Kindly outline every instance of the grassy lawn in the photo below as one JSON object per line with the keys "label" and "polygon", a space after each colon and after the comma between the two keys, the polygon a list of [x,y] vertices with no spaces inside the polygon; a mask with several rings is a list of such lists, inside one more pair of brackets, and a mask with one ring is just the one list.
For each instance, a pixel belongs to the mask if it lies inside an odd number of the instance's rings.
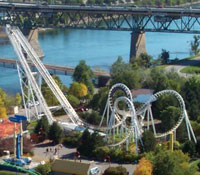
{"label": "grassy lawn", "polygon": [[32,132],[33,134],[35,126],[37,125],[37,121],[33,121],[30,123],[29,124],[27,127],[27,128],[31,134]]}
{"label": "grassy lawn", "polygon": [[180,60],[180,61],[185,60],[191,60],[199,56],[200,56],[200,54],[198,55],[194,55]]}
{"label": "grassy lawn", "polygon": [[25,175],[22,173],[20,173],[8,171],[0,171],[0,175]]}
{"label": "grassy lawn", "polygon": [[194,66],[188,66],[182,69],[180,72],[184,73],[193,74],[195,73],[196,74],[200,73],[200,64],[198,64]]}

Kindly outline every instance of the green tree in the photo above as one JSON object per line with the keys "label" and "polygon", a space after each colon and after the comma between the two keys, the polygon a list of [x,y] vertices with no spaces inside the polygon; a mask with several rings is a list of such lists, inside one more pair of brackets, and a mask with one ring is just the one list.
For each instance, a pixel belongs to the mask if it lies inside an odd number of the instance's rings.
{"label": "green tree", "polygon": [[86,64],[84,60],[81,60],[78,65],[77,65],[73,74],[73,80],[80,83],[84,83],[87,87],[90,94],[91,96],[94,92],[94,87],[91,80],[92,80],[93,76],[93,73],[89,66],[87,65]]}
{"label": "green tree", "polygon": [[199,115],[200,111],[200,102],[199,104],[200,96],[200,78],[198,77],[190,77],[185,83],[181,91],[186,105],[187,107],[187,111],[189,115],[192,120],[196,120]]}
{"label": "green tree", "polygon": [[83,133],[81,139],[80,139],[81,141],[79,147],[76,149],[83,155],[88,156],[92,156],[94,153],[96,148],[99,147],[104,146],[105,144],[102,137],[96,132],[95,132],[91,134],[90,133],[87,128]]}
{"label": "green tree", "polygon": [[43,116],[38,122],[36,126],[35,125],[34,133],[39,134],[37,135],[43,134],[44,138],[48,138],[48,135],[50,126],[48,122],[48,120],[46,116]]}
{"label": "green tree", "polygon": [[53,123],[50,128],[49,133],[49,138],[51,141],[52,139],[54,143],[60,143],[62,138],[63,138],[63,131],[57,123],[58,122],[53,122]]}
{"label": "green tree", "polygon": [[199,155],[200,155],[200,139],[197,139],[196,150]]}
{"label": "green tree", "polygon": [[123,58],[121,56],[119,57],[118,57],[117,61],[114,62],[111,67],[110,71],[112,78],[115,74],[119,74],[118,73],[123,71],[126,70],[132,70],[131,64],[130,64],[123,62]]}
{"label": "green tree", "polygon": [[199,39],[200,41],[200,36],[199,35],[195,35],[193,36],[194,40],[195,41],[191,41],[191,49],[194,54],[194,55],[198,55],[200,50],[199,47],[200,42]]}
{"label": "green tree", "polygon": [[156,144],[156,140],[154,134],[149,130],[145,130],[142,136],[143,147],[141,143],[140,145],[140,150],[143,152],[147,152],[154,151],[155,149]]}
{"label": "green tree", "polygon": [[146,68],[150,68],[152,65],[153,57],[149,55],[146,53],[142,53],[139,57],[133,58],[132,57],[131,62],[135,68],[141,67]]}
{"label": "green tree", "polygon": [[107,87],[103,87],[99,89],[99,90],[93,97],[89,104],[90,107],[94,110],[96,110],[100,112],[100,114],[103,114],[103,110],[104,111],[108,96],[109,88]]}
{"label": "green tree", "polygon": [[67,98],[72,106],[74,107],[78,107],[80,104],[80,100],[76,97],[72,95],[68,95]]}
{"label": "green tree", "polygon": [[[58,100],[57,99],[51,90],[48,86],[46,82],[44,81],[43,80],[41,90],[44,97],[48,105],[53,106],[55,106],[59,104]],[[66,94],[67,92],[67,87],[64,85],[62,83],[59,77],[55,75],[53,75],[53,78],[56,83],[63,93]]]}
{"label": "green tree", "polygon": [[181,151],[174,151],[174,152],[167,150],[161,150],[155,155],[151,161],[153,162],[153,175],[192,175],[196,175],[197,171],[197,167],[195,166],[190,166],[189,161],[190,160],[188,156],[186,155]]}
{"label": "green tree", "polygon": [[22,99],[20,94],[18,92],[15,97],[15,103],[18,107],[19,105],[20,107]]}
{"label": "green tree", "polygon": [[110,84],[113,85],[117,83],[122,83],[126,85],[127,86],[129,87],[127,88],[133,89],[137,89],[141,87],[141,85],[139,81],[139,75],[137,71],[131,70],[125,70],[127,69],[124,70],[113,75],[112,75],[111,79],[112,77]]}
{"label": "green tree", "polygon": [[184,153],[188,153],[191,157],[195,155],[196,151],[196,146],[194,142],[190,141],[186,141],[183,146],[182,150]]}
{"label": "green tree", "polygon": [[91,111],[93,112],[89,112],[81,113],[80,116],[87,122],[94,125],[99,125],[100,121],[101,121],[101,117],[103,116],[99,115],[99,113],[95,111]]}
{"label": "green tree", "polygon": [[169,130],[177,123],[179,116],[180,118],[181,113],[180,109],[174,106],[170,106],[166,107],[162,112],[161,110],[160,116],[162,123],[162,128],[164,132]]}
{"label": "green tree", "polygon": [[168,64],[169,62],[169,51],[167,51],[164,49],[162,49],[162,52],[160,56],[161,62],[163,64]]}

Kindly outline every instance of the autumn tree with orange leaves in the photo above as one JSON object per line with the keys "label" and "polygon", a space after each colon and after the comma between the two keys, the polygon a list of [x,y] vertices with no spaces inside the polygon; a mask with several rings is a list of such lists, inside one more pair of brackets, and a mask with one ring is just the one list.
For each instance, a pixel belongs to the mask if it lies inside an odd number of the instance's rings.
{"label": "autumn tree with orange leaves", "polygon": [[135,172],[134,170],[134,175],[152,175],[153,168],[151,162],[143,157],[143,158],[139,160],[139,163],[136,167]]}

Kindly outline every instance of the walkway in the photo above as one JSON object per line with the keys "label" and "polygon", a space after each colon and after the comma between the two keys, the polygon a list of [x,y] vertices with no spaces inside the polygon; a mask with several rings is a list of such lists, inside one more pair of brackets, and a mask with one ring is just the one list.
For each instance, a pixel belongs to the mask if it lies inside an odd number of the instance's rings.
{"label": "walkway", "polygon": [[[46,160],[46,161],[53,157],[55,153],[55,147],[58,151],[56,151],[58,153],[56,154],[59,158],[68,159],[74,160],[74,153],[76,152],[76,148],[68,148],[63,146],[63,147],[58,150],[58,147],[59,147],[58,145],[54,145],[47,141],[41,144],[36,145],[36,146],[34,149],[34,155],[33,160],[36,161],[41,161]],[[123,166],[126,168],[130,175],[132,175],[135,167],[135,165],[131,164],[127,164],[109,163],[97,161],[83,159],[80,161],[85,162],[90,162],[95,164],[100,168],[101,172],[102,172],[110,166],[114,167],[117,166]],[[46,151],[48,147],[48,154]],[[79,161],[78,159],[77,161]]]}
{"label": "walkway", "polygon": [[[57,74],[72,75],[75,69],[75,68],[72,67],[60,66],[45,64],[44,65],[48,70],[50,74]],[[16,60],[4,58],[0,58],[0,66],[10,68],[16,69]],[[110,78],[110,73],[106,72],[94,71],[93,70],[94,76],[99,77],[103,77]],[[31,67],[33,71],[35,70],[35,66],[31,63],[30,62],[28,63],[30,67]]]}
{"label": "walkway", "polygon": [[182,77],[188,78],[194,74],[189,74],[180,72],[181,70],[187,66],[194,66],[200,64],[200,56],[197,57],[193,59],[189,60],[187,60],[179,61],[179,63],[172,65],[167,66],[165,69],[166,71],[171,72],[169,71],[174,71],[176,72]]}

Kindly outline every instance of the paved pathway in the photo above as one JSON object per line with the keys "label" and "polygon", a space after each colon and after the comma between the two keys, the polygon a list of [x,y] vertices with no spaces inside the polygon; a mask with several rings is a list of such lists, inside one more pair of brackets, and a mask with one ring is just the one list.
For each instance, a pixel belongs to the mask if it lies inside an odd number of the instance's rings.
{"label": "paved pathway", "polygon": [[[53,145],[48,142],[41,144],[36,146],[34,149],[34,155],[33,160],[36,161],[47,161],[55,156],[55,148],[58,150],[56,154],[56,158],[57,157],[65,159],[69,159],[73,160],[74,158],[74,154],[76,151],[76,149],[74,148],[67,148],[63,146],[62,148],[59,148],[59,145]],[[106,169],[110,166],[114,167],[117,166],[124,166],[127,170],[129,173],[129,175],[132,175],[135,167],[135,165],[131,164],[127,164],[109,163],[97,161],[81,159],[83,160],[80,161],[84,162],[88,162],[93,163],[101,169],[99,170],[103,173],[105,169]],[[48,154],[47,151],[47,147],[48,149]],[[79,161],[78,159],[77,161]]]}
{"label": "paved pathway", "polygon": [[199,56],[191,60],[185,60],[181,61],[177,64],[173,65],[170,65],[165,68],[165,70],[170,72],[170,71],[174,70],[176,72],[181,76],[187,78],[193,75],[191,74],[189,74],[180,72],[184,67],[189,66],[193,66],[199,64],[200,64],[200,58]]}

